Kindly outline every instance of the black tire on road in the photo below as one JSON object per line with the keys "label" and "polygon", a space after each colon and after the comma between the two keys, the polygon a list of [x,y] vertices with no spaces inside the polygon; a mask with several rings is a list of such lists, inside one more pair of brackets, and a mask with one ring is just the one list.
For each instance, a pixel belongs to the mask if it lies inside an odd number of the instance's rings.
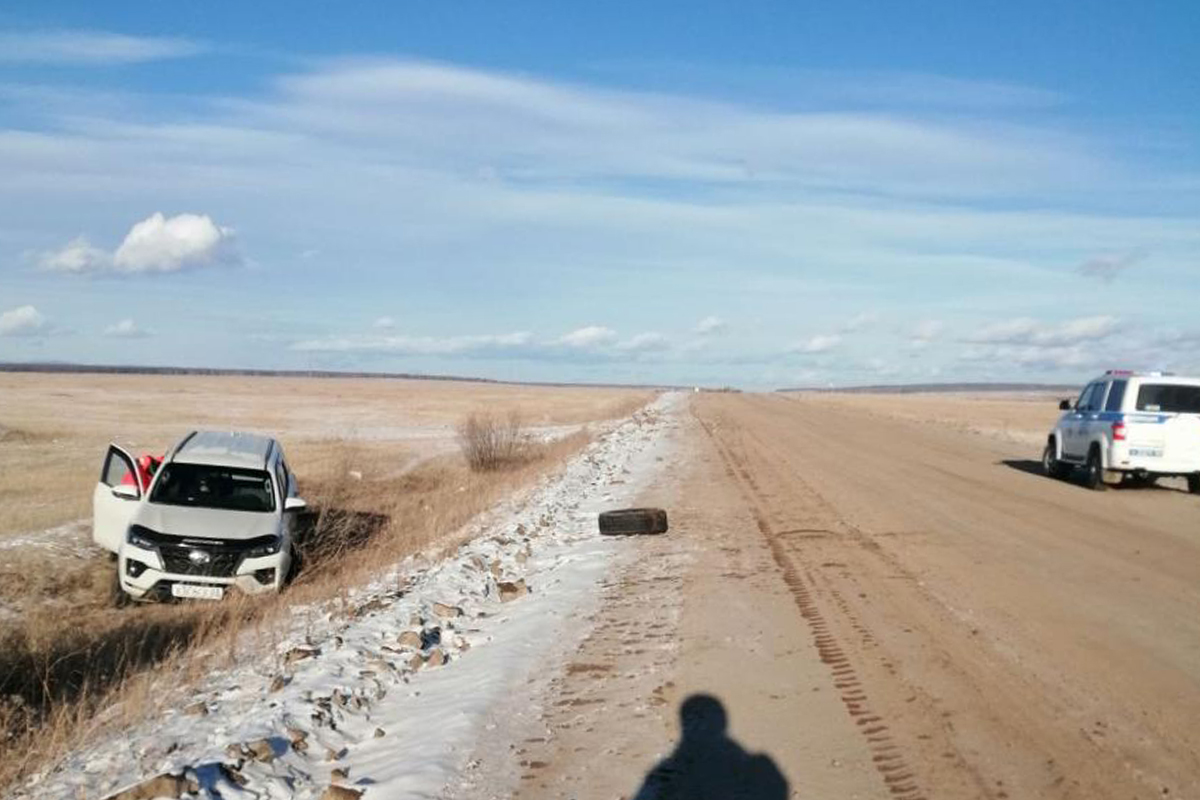
{"label": "black tire on road", "polygon": [[1042,466],[1044,474],[1054,479],[1064,479],[1070,473],[1070,466],[1064,463],[1056,457],[1056,450],[1054,440],[1050,440],[1047,444],[1042,457]]}
{"label": "black tire on road", "polygon": [[1195,474],[1187,476],[1188,489],[1190,493],[1200,495],[1200,475]]}
{"label": "black tire on road", "polygon": [[1089,452],[1085,468],[1084,477],[1084,486],[1095,491],[1103,491],[1106,487],[1104,480],[1104,473],[1099,447],[1093,447]]}
{"label": "black tire on road", "polygon": [[667,511],[656,508],[633,508],[601,512],[599,516],[599,530],[602,535],[661,534],[668,531]]}

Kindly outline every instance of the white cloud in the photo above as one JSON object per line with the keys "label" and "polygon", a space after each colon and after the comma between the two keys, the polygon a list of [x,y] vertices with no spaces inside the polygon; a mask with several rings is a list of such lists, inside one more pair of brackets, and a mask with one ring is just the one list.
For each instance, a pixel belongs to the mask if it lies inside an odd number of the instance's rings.
{"label": "white cloud", "polygon": [[110,254],[90,244],[86,237],[80,236],[70,242],[60,250],[42,254],[39,260],[39,265],[43,270],[72,273],[84,273],[101,271],[111,267],[112,259]]}
{"label": "white cloud", "polygon": [[171,37],[144,37],[97,31],[58,30],[59,31],[0,32],[0,62],[72,65],[108,65],[144,62],[198,55],[207,49],[201,43],[186,39]]}
{"label": "white cloud", "polygon": [[813,336],[808,339],[798,343],[791,348],[792,352],[807,354],[816,354],[828,352],[836,348],[841,343],[841,337],[838,335],[826,334],[819,334]]}
{"label": "white cloud", "polygon": [[104,331],[105,336],[117,338],[146,338],[152,334],[148,331],[138,326],[132,318],[125,318],[112,325],[108,326]]}
{"label": "white cloud", "polygon": [[592,348],[611,344],[615,342],[617,338],[616,332],[608,328],[600,326],[586,326],[563,335],[557,342],[568,347],[581,348]]}
{"label": "white cloud", "polygon": [[378,330],[390,330],[395,328],[395,319],[389,316],[381,316],[372,323],[372,327]]}
{"label": "white cloud", "polygon": [[1081,345],[1043,347],[1023,345],[1019,346],[997,345],[968,350],[959,356],[958,361],[985,365],[996,374],[1011,375],[1014,367],[1031,370],[1050,371],[1064,369],[1100,369],[1100,360],[1092,351]]}
{"label": "white cloud", "polygon": [[392,335],[370,335],[336,336],[297,342],[290,349],[303,352],[354,353],[379,353],[399,355],[441,356],[458,355],[471,355],[517,351],[527,347],[532,341],[532,335],[526,331],[503,334],[468,335],[444,337]]}
{"label": "white cloud", "polygon": [[664,350],[669,347],[669,340],[663,334],[656,332],[644,332],[616,344],[616,349],[627,352],[643,352]]}
{"label": "white cloud", "polygon": [[1134,250],[1121,254],[1111,254],[1096,256],[1081,263],[1076,269],[1079,274],[1089,277],[1095,277],[1106,282],[1112,282],[1119,274],[1140,261],[1144,258],[1145,252]]}
{"label": "white cloud", "polygon": [[76,274],[109,272],[122,274],[167,273],[206,267],[241,264],[232,229],[217,225],[210,216],[186,213],[169,218],[157,212],[146,219],[134,224],[113,254],[93,246],[85,237],[78,237],[59,250],[42,254],[38,262],[42,269]]}
{"label": "white cloud", "polygon": [[1026,345],[1036,347],[1062,347],[1105,338],[1115,333],[1119,326],[1119,319],[1111,316],[1094,316],[1074,319],[1058,324],[1047,324],[1028,318],[1019,318],[987,326],[967,338],[968,342],[1019,345]]}
{"label": "white cloud", "polygon": [[134,225],[114,254],[113,263],[116,271],[130,273],[159,272],[173,272],[185,269],[240,262],[234,245],[232,229],[219,226],[208,216],[186,213],[168,218],[157,212],[150,217]]}
{"label": "white cloud", "polygon": [[839,332],[844,333],[852,333],[860,331],[868,327],[877,321],[878,315],[872,312],[863,312],[852,317],[840,326]]}
{"label": "white cloud", "polygon": [[939,338],[945,329],[945,324],[938,320],[925,320],[916,324],[910,332],[909,339],[915,343],[927,344]]}
{"label": "white cloud", "polygon": [[48,325],[46,318],[32,305],[25,305],[0,313],[0,336],[31,336],[46,332]]}
{"label": "white cloud", "polygon": [[723,333],[728,329],[728,324],[722,317],[711,315],[700,320],[693,329],[693,332],[700,335],[711,335]]}

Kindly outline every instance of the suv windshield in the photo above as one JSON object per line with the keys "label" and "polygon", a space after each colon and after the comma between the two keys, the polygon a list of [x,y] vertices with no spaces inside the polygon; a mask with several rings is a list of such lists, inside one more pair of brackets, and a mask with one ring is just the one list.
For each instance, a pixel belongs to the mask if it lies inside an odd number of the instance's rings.
{"label": "suv windshield", "polygon": [[1200,413],[1200,386],[1163,384],[1143,384],[1138,391],[1137,407],[1138,411],[1182,413]]}
{"label": "suv windshield", "polygon": [[163,467],[149,499],[151,503],[253,512],[269,512],[274,510],[274,499],[271,478],[266,471],[216,466],[173,463]]}

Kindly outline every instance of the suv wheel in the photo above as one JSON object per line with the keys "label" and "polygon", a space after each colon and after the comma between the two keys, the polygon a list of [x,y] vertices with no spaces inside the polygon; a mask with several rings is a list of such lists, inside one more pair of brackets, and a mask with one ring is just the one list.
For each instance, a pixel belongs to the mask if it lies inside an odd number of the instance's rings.
{"label": "suv wheel", "polygon": [[1200,474],[1194,474],[1187,477],[1188,488],[1190,493],[1200,495]]}
{"label": "suv wheel", "polygon": [[1052,438],[1047,444],[1042,457],[1042,468],[1045,475],[1055,479],[1064,479],[1069,472],[1070,466],[1065,464],[1056,457],[1056,443]]}
{"label": "suv wheel", "polygon": [[1104,473],[1099,447],[1093,446],[1089,453],[1085,468],[1084,486],[1095,491],[1101,491],[1105,490]]}
{"label": "suv wheel", "polygon": [[111,605],[117,608],[127,607],[130,603],[129,595],[125,592],[121,585],[119,570],[115,567],[112,572],[112,579],[110,583],[110,599]]}

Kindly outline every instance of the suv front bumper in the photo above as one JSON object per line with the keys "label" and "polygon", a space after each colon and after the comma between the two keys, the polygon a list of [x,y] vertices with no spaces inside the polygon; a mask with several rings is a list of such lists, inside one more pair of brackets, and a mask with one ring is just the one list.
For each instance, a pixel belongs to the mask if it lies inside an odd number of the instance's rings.
{"label": "suv front bumper", "polygon": [[256,557],[242,557],[233,565],[218,565],[207,574],[202,564],[183,572],[170,569],[158,549],[148,549],[125,543],[119,552],[118,565],[121,588],[134,599],[171,599],[174,595],[173,584],[229,588],[235,588],[246,594],[258,594],[280,591],[291,569],[291,557],[286,547],[277,553]]}

